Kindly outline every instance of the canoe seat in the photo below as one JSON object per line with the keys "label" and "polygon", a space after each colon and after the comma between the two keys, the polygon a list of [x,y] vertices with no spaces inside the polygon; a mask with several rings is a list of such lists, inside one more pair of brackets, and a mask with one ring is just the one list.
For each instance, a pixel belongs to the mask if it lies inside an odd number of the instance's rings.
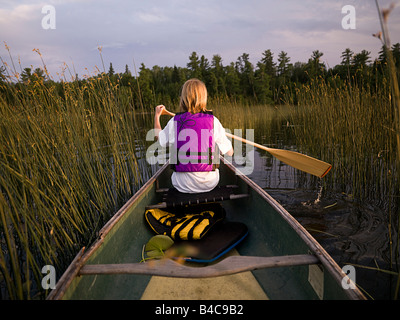
{"label": "canoe seat", "polygon": [[234,185],[228,185],[224,186],[218,186],[209,192],[199,193],[184,193],[180,192],[174,188],[159,189],[158,192],[163,194],[163,199],[161,203],[154,205],[147,206],[146,209],[148,209],[174,207],[204,203],[211,202],[215,202],[235,199],[244,198],[250,196],[247,194],[235,194],[234,192],[238,187]]}

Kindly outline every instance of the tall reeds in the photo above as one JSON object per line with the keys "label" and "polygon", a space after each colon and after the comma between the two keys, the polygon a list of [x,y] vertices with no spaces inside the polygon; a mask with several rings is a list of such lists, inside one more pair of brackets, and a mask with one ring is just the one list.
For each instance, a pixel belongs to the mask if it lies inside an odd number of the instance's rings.
{"label": "tall reeds", "polygon": [[390,89],[388,83],[382,83],[377,93],[371,90],[349,85],[334,78],[331,83],[319,78],[296,92],[299,103],[295,110],[293,121],[302,125],[294,127],[298,143],[305,148],[304,152],[309,152],[315,156],[333,164],[333,171],[324,179],[334,187],[337,183],[340,190],[361,199],[373,199],[380,204],[387,205],[387,197],[394,197],[393,190],[392,178],[396,171],[394,164],[395,157],[392,152],[396,146],[396,140],[393,136],[391,129],[393,121],[392,116],[392,110],[388,93]]}
{"label": "tall reeds", "polygon": [[[335,75],[327,80],[322,78],[314,78],[309,84],[296,88],[295,98],[298,102],[297,106],[293,108],[292,122],[300,125],[294,127],[297,145],[304,148],[303,152],[311,154],[333,164],[332,172],[324,178],[324,184],[329,185],[331,190],[345,193],[360,201],[367,201],[381,207],[386,213],[385,220],[387,224],[388,247],[386,259],[389,267],[394,274],[399,274],[399,247],[400,225],[399,213],[400,181],[400,104],[399,85],[397,79],[397,72],[390,47],[387,31],[387,18],[391,9],[380,11],[378,6],[379,14],[381,18],[383,34],[378,34],[386,48],[387,64],[385,72],[388,76],[383,76],[380,81],[372,88],[366,85],[359,85],[361,79],[341,79]],[[393,298],[398,299],[400,276],[398,278]]]}
{"label": "tall reeds", "polygon": [[58,85],[38,79],[30,83],[7,83],[0,88],[0,233],[0,299],[27,299],[44,297],[45,293],[40,284],[43,277],[41,270],[44,265],[53,265],[60,275],[81,247],[89,245],[95,238],[98,230],[139,187],[152,173],[144,158],[144,139],[146,130],[141,130],[135,118],[135,111],[128,92],[124,91],[104,74],[82,81],[62,82]]}
{"label": "tall reeds", "polygon": [[[381,10],[379,6],[378,0],[375,0],[376,5],[379,16],[381,28],[381,35],[380,39],[382,40],[386,53],[388,64],[389,77],[391,86],[391,100],[394,112],[394,120],[393,129],[396,136],[397,148],[397,153],[396,164],[398,169],[396,177],[398,182],[400,182],[400,111],[400,90],[398,81],[396,68],[391,50],[390,38],[388,30],[388,22],[389,16],[395,5],[392,3],[388,9]],[[400,236],[400,215],[398,210],[397,215],[393,218],[397,219],[397,231],[396,254],[395,258],[398,259]],[[400,271],[397,270],[398,274],[394,297],[397,299],[399,295],[400,283]],[[395,202],[400,203],[400,198],[397,198]],[[399,186],[397,186],[397,190],[399,190]],[[398,267],[398,260],[397,265]]]}

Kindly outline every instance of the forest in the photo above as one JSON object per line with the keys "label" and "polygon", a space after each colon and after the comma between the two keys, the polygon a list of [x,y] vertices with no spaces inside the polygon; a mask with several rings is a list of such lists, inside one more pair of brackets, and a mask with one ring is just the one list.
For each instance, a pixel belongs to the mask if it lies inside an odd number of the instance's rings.
{"label": "forest", "polygon": [[[142,62],[137,72],[132,72],[126,64],[124,73],[116,73],[111,62],[108,68],[103,65],[103,71],[94,76],[85,76],[81,78],[77,75],[70,74],[69,78],[82,85],[91,79],[107,75],[113,84],[127,88],[134,99],[130,103],[136,108],[141,107],[147,109],[159,103],[167,105],[176,104],[178,99],[181,86],[188,78],[198,78],[205,82],[210,98],[216,101],[226,101],[244,104],[268,104],[272,105],[285,104],[297,104],[296,91],[315,80],[323,80],[336,87],[344,90],[350,86],[356,86],[372,93],[376,91],[381,83],[387,79],[387,55],[383,46],[378,57],[372,58],[370,52],[366,50],[356,53],[347,47],[341,54],[341,63],[331,68],[326,66],[322,59],[323,53],[318,50],[313,51],[307,62],[292,62],[286,51],[281,51],[275,60],[274,53],[269,50],[265,50],[260,61],[255,65],[251,64],[249,54],[245,53],[238,57],[236,61],[224,65],[222,57],[218,54],[213,55],[211,60],[195,52],[190,53],[186,67],[168,66],[161,67],[156,65],[149,69]],[[11,77],[4,66],[0,67],[0,90],[7,94],[7,85],[26,85],[31,86],[37,81],[42,81],[48,86],[55,85],[59,94],[63,96],[63,83],[70,82],[64,74],[58,83],[51,80],[45,66],[38,68],[24,68],[14,81],[6,80]],[[397,72],[400,70],[400,43],[396,43],[391,48]]]}

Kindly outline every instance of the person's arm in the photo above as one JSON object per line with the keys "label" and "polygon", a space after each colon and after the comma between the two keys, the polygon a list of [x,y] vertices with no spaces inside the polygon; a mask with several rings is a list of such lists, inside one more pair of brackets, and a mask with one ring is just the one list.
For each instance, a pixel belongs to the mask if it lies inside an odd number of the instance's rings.
{"label": "person's arm", "polygon": [[234,152],[231,141],[227,138],[225,134],[225,130],[219,121],[215,116],[214,119],[214,134],[215,142],[217,143],[220,150],[222,154],[230,156],[232,156]]}
{"label": "person's arm", "polygon": [[158,140],[159,132],[162,130],[160,122],[160,117],[162,113],[162,110],[166,108],[165,107],[164,105],[158,105],[155,109],[154,126],[155,132],[155,136]]}
{"label": "person's arm", "polygon": [[232,147],[226,154],[226,155],[231,156],[233,156],[234,151]]}

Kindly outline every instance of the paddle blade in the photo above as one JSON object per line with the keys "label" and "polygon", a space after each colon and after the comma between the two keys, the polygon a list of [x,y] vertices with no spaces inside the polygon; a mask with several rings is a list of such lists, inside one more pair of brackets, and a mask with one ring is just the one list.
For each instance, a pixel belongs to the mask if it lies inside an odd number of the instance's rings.
{"label": "paddle blade", "polygon": [[266,151],[270,153],[278,159],[283,162],[295,168],[322,178],[329,172],[332,166],[329,164],[320,160],[298,153],[293,151],[285,150],[270,148],[264,146],[235,135],[225,132],[228,137],[241,141],[254,146],[258,148]]}
{"label": "paddle blade", "polygon": [[269,148],[267,151],[281,161],[295,168],[300,170],[322,178],[329,172],[332,166],[328,163],[322,161],[293,151]]}

